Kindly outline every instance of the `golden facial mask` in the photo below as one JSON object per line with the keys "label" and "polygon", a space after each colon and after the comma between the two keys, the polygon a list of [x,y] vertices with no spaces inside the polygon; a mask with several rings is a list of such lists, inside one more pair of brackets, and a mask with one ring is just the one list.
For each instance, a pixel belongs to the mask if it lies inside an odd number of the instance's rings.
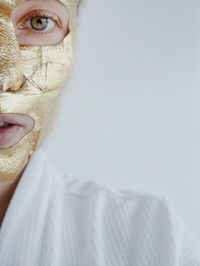
{"label": "golden facial mask", "polygon": [[[67,7],[69,16],[69,32],[62,42],[56,45],[40,46],[20,46],[16,37],[14,27],[11,21],[10,14],[20,1],[14,0],[0,1],[0,113],[15,113],[28,115],[34,119],[35,127],[15,145],[7,149],[0,149],[0,181],[11,181],[22,171],[30,157],[42,141],[52,126],[55,117],[57,101],[62,88],[72,69],[74,62],[74,54],[76,39],[76,28],[77,0],[61,0],[60,2]],[[21,88],[24,76],[26,81]]]}

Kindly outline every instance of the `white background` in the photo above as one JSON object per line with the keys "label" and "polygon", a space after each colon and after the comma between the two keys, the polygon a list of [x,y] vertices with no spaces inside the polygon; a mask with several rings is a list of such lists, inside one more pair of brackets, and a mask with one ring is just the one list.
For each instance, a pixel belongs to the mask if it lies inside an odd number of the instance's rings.
{"label": "white background", "polygon": [[145,191],[149,193],[164,194],[172,203],[175,209],[186,223],[200,239],[200,65],[200,2],[192,0],[151,0],[127,0],[123,1],[115,0],[86,0],[80,10],[78,21],[78,41],[76,65],[72,76],[63,95],[58,118],[54,130],[49,136],[44,144],[46,150],[57,166],[82,179],[93,179],[110,186],[119,188]]}

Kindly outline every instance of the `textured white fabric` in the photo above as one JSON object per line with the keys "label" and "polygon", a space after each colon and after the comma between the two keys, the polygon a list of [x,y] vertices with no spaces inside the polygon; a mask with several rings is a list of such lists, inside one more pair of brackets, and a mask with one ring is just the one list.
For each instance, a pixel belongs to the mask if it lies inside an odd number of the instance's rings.
{"label": "textured white fabric", "polygon": [[200,266],[200,246],[194,236],[182,223],[168,202],[161,196],[155,196],[129,190],[122,190],[110,188],[94,181],[82,181],[57,169],[50,162],[41,148],[34,154],[19,183],[11,201],[2,225],[0,233],[0,266],[7,266]]}

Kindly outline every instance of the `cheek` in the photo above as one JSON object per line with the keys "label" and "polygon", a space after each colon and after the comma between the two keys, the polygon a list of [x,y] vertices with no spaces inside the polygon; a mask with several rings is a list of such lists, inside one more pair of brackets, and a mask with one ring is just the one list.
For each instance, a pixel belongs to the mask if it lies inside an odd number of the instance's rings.
{"label": "cheek", "polygon": [[37,107],[31,110],[31,111],[30,115],[35,121],[34,135],[39,135],[40,137],[40,141],[44,141],[42,140],[47,136],[49,131],[53,126],[56,119],[57,113],[57,109],[59,102],[59,98],[57,92],[53,91],[52,93],[50,92],[45,93],[47,94],[42,94],[39,98],[35,106]]}
{"label": "cheek", "polygon": [[[64,85],[68,77],[70,77],[71,72],[74,60],[74,50],[72,47],[71,35],[68,35],[63,42],[57,45],[47,46],[21,46],[21,54],[23,66],[23,73],[26,78],[27,82],[33,85],[37,90],[45,92],[53,90],[60,90]],[[32,89],[27,89],[32,93]]]}
{"label": "cheek", "polygon": [[44,63],[43,61],[43,63],[39,65],[35,68],[33,67],[29,69],[29,72],[25,67],[24,71],[26,78],[26,85],[24,89],[31,94],[36,94],[39,92],[46,93],[52,91],[60,91],[63,87],[67,79],[66,71],[66,67],[60,64],[56,63]]}
{"label": "cheek", "polygon": [[[34,50],[36,51],[30,53],[27,51],[25,51],[25,56],[23,52],[23,73],[26,78],[26,85],[24,88],[25,91],[34,94],[40,92],[45,92],[55,90],[60,90],[63,86],[66,80],[67,76],[69,72],[67,70],[67,66],[59,62],[59,58],[56,55],[56,50],[54,54],[54,59],[48,60],[45,56],[39,49]],[[63,57],[67,55],[64,54]],[[58,60],[56,63],[56,59]]]}

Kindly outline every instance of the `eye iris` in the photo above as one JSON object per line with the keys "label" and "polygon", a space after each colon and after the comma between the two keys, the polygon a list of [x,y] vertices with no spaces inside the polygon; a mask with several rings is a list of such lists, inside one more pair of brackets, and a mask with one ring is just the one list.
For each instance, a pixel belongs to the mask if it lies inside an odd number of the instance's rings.
{"label": "eye iris", "polygon": [[48,25],[48,18],[47,18],[35,17],[37,18],[32,18],[31,21],[31,27],[35,30],[40,30],[38,31],[46,29]]}

